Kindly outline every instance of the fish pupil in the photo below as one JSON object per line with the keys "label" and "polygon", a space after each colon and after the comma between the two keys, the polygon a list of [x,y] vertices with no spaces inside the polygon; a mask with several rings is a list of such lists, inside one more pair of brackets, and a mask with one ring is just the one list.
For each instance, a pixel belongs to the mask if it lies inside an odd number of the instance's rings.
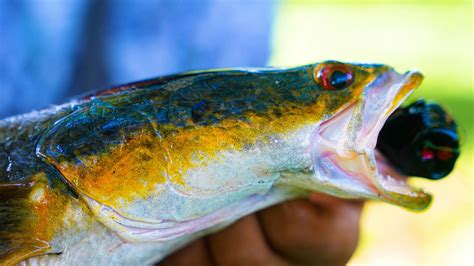
{"label": "fish pupil", "polygon": [[330,82],[331,86],[337,89],[342,89],[346,87],[347,83],[347,82],[350,78],[348,73],[345,73],[341,71],[337,70],[336,70],[331,74],[330,78]]}

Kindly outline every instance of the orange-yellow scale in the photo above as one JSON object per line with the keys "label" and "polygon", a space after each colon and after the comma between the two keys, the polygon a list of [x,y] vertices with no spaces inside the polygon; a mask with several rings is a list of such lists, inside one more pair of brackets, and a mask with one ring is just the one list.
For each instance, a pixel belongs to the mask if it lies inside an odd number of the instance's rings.
{"label": "orange-yellow scale", "polygon": [[219,159],[217,153],[224,150],[236,151],[242,150],[245,145],[252,145],[258,141],[265,142],[269,136],[277,134],[283,135],[288,132],[292,132],[305,125],[316,123],[327,110],[326,105],[327,97],[322,96],[317,103],[303,107],[284,111],[286,115],[276,116],[270,110],[268,116],[261,116],[251,113],[246,114],[247,121],[235,119],[223,119],[218,125],[190,127],[172,130],[161,139],[155,135],[152,130],[145,130],[135,134],[126,142],[113,148],[110,152],[78,159],[82,161],[82,165],[66,162],[61,162],[55,165],[69,182],[78,189],[80,193],[84,193],[95,200],[110,206],[124,206],[136,199],[146,197],[157,185],[164,184],[168,181],[175,185],[186,188],[185,176],[187,171],[195,167],[200,167]]}
{"label": "orange-yellow scale", "polygon": [[59,230],[63,228],[63,217],[69,200],[68,196],[55,189],[51,188],[44,173],[41,172],[34,175],[29,183],[18,186],[20,184],[13,184],[17,187],[14,193],[25,194],[25,199],[22,204],[22,208],[30,211],[27,217],[19,214],[22,219],[17,231],[12,231],[8,237],[12,240],[9,248],[9,252],[1,257],[2,261],[5,265],[9,265],[33,256],[46,253],[50,248],[49,242]]}

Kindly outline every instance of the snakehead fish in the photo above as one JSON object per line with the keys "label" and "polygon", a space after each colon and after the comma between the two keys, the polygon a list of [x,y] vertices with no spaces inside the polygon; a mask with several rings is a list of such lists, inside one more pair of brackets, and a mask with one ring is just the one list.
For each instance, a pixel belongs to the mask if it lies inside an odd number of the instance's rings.
{"label": "snakehead fish", "polygon": [[225,227],[245,215],[286,200],[305,196],[312,190],[344,198],[361,198],[378,200],[417,210],[425,209],[431,202],[431,195],[407,184],[406,177],[375,151],[378,134],[384,123],[422,81],[422,75],[415,70],[400,74],[388,66],[379,64],[350,64],[333,61],[327,61],[300,67],[283,69],[271,68],[214,70],[184,73],[130,84],[93,94],[66,104],[0,121],[0,262],[7,264],[25,263],[92,264],[143,264],[157,262],[173,251],[195,239]]}

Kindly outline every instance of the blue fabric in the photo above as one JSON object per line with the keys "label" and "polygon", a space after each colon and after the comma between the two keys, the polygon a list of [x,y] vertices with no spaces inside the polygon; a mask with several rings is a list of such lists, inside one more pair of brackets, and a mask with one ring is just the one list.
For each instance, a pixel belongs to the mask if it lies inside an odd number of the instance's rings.
{"label": "blue fabric", "polygon": [[63,102],[69,97],[88,91],[160,75],[197,69],[245,66],[264,66],[269,58],[270,35],[275,4],[272,0],[251,1],[223,0],[219,1],[193,0],[181,1],[171,0],[143,1],[121,0],[84,1],[80,0],[44,1],[0,1],[0,118]]}

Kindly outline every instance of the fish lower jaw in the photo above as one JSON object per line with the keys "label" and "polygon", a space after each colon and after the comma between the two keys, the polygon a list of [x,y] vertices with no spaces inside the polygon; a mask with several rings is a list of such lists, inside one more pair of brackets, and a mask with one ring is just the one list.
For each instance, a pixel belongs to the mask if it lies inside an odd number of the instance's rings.
{"label": "fish lower jaw", "polygon": [[409,177],[401,173],[394,167],[376,150],[375,156],[376,156],[378,175],[377,179],[379,190],[382,191],[388,201],[409,208],[409,209],[420,210],[427,208],[431,201],[431,195],[427,193],[422,189],[411,186],[408,182]]}
{"label": "fish lower jaw", "polygon": [[374,199],[383,201],[415,210],[425,209],[430,203],[432,197],[421,189],[412,187],[408,182],[408,176],[402,174],[394,167],[375,149],[367,148],[358,150],[342,149],[335,144],[321,137],[318,141],[318,151],[312,155],[315,169],[318,173],[319,182],[323,182],[331,187],[337,188],[340,192],[335,194],[337,196]]}

